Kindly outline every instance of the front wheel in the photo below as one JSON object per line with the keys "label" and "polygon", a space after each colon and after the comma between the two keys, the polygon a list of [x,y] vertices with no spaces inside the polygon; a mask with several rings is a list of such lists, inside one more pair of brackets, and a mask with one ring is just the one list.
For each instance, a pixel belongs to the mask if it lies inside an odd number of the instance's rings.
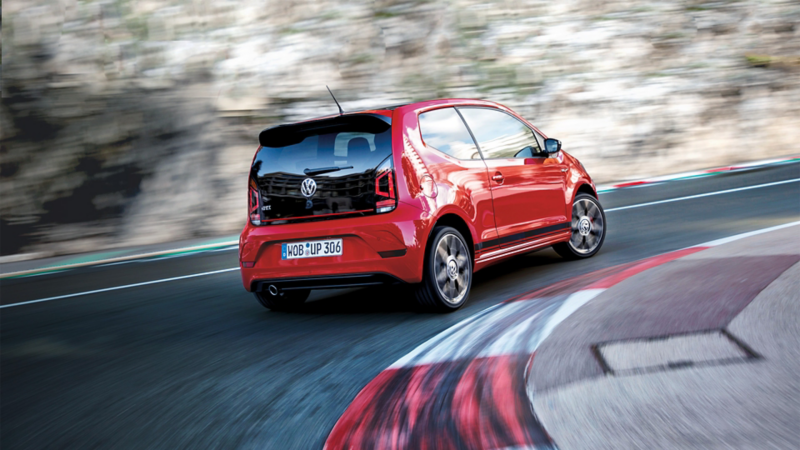
{"label": "front wheel", "polygon": [[565,259],[580,259],[590,257],[597,253],[603,244],[606,232],[606,223],[604,211],[598,200],[589,194],[578,194],[573,202],[571,228],[572,233],[569,241],[553,245],[554,250]]}
{"label": "front wheel", "polygon": [[451,227],[440,226],[435,228],[432,234],[432,240],[425,257],[423,282],[416,289],[416,297],[419,304],[427,309],[443,312],[455,311],[465,303],[471,287],[472,279],[472,259],[465,240],[459,231]]}

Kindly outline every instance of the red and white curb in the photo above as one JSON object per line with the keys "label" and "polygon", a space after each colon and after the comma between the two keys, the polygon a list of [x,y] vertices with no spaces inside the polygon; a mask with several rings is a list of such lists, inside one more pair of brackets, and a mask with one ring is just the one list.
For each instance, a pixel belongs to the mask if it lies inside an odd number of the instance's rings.
{"label": "red and white curb", "polygon": [[800,225],[798,221],[709,242],[596,272],[571,280],[567,280],[511,299],[482,311],[449,328],[421,345],[383,371],[359,393],[333,428],[325,444],[325,449],[445,449],[449,448],[518,449],[556,448],[536,417],[529,399],[527,378],[538,347],[563,320],[607,289],[643,271],[709,248],[747,237],[788,227]]}
{"label": "red and white curb", "polygon": [[734,171],[753,169],[766,166],[791,162],[800,161],[800,155],[778,158],[756,161],[734,165],[702,170],[679,173],[643,179],[612,184],[601,185],[596,188],[599,193],[610,192],[621,188],[641,186],[645,185],[677,180],[693,178],[712,175]]}

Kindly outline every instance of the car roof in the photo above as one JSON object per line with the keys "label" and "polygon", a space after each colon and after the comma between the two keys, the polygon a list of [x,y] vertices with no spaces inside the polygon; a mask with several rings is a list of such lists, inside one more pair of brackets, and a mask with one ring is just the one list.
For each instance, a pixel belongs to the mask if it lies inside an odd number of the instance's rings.
{"label": "car roof", "polygon": [[[374,107],[359,110],[343,111],[343,115],[353,114],[378,113],[392,111],[399,109],[404,109],[413,111],[428,108],[434,106],[482,106],[493,107],[507,110],[508,108],[500,104],[486,100],[463,98],[451,98],[447,99],[437,99],[414,102]],[[331,114],[323,116],[298,121],[301,122],[312,121],[330,118],[340,115],[338,114]]]}
{"label": "car roof", "polygon": [[[268,133],[277,129],[287,129],[294,126],[304,126],[310,122],[325,121],[339,117],[343,118],[363,115],[384,116],[388,118],[392,117],[396,110],[401,114],[405,114],[411,112],[419,113],[425,110],[447,107],[466,106],[474,106],[494,108],[511,113],[518,117],[511,109],[501,104],[485,100],[464,98],[450,98],[446,99],[437,99],[400,104],[350,111],[343,111],[342,114],[331,114],[283,124],[266,128],[259,133],[259,141],[261,142],[261,137]],[[536,129],[539,133],[544,135],[537,127]],[[528,125],[533,126],[529,122]]]}
{"label": "car roof", "polygon": [[433,106],[465,106],[470,105],[487,106],[505,108],[505,107],[494,102],[484,100],[467,98],[442,98],[408,103],[381,107],[372,108],[368,111],[387,110],[392,111],[396,109],[403,108],[410,110],[424,109]]}

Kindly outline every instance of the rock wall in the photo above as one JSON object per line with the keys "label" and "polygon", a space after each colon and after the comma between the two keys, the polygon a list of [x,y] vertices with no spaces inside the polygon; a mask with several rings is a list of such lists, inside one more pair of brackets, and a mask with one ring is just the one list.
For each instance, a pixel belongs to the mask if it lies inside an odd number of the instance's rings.
{"label": "rock wall", "polygon": [[796,1],[588,1],[429,1],[83,0],[5,0],[2,33],[2,106],[0,110],[0,255],[34,251],[63,253],[238,232],[245,220],[246,174],[259,131],[269,125],[336,112],[324,86],[329,84],[346,109],[441,97],[477,97],[505,103],[521,113],[579,157],[599,182],[626,179],[800,152],[800,3]]}

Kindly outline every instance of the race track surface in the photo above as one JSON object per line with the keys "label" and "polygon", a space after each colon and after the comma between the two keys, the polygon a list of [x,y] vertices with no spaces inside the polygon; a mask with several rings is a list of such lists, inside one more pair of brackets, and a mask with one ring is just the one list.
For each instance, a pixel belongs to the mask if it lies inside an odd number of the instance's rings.
{"label": "race track surface", "polygon": [[[462,310],[448,315],[419,313],[403,290],[369,289],[315,292],[303,310],[294,314],[265,311],[242,287],[237,271],[0,309],[0,443],[4,449],[62,448],[170,448],[249,447],[291,449],[321,448],[336,421],[362,387],[382,371],[425,340],[470,315],[513,296],[595,270],[724,237],[800,219],[800,183],[794,182],[626,209],[622,207],[800,178],[800,162],[747,171],[612,191],[599,197],[607,212],[608,236],[600,254],[586,261],[565,262],[549,249],[513,258],[476,274],[470,300]],[[236,250],[227,249],[153,260],[78,269],[0,281],[0,304],[7,305],[50,297],[236,267]]]}

